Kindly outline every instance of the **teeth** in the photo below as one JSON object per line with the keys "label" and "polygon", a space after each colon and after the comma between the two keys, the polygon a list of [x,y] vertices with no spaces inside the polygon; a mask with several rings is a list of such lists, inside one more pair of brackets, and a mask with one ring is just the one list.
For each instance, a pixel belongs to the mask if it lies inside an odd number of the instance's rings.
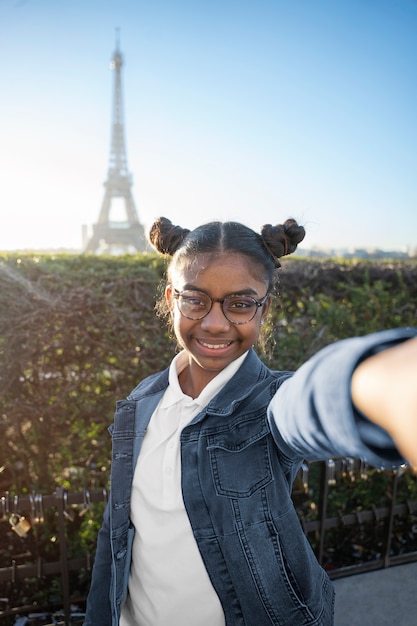
{"label": "teeth", "polygon": [[215,344],[215,345],[203,342],[204,341],[200,341],[201,344],[205,347],[216,350],[216,349],[220,349],[228,347],[230,344],[230,342],[223,344]]}

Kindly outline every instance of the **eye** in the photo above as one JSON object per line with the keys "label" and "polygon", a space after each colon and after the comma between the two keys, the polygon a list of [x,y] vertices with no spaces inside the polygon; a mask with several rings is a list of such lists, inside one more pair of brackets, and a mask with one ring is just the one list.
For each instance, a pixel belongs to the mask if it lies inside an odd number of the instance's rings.
{"label": "eye", "polygon": [[194,308],[205,308],[207,305],[207,299],[204,294],[200,294],[196,292],[184,292],[181,296],[181,300],[186,306]]}
{"label": "eye", "polygon": [[227,305],[227,309],[231,309],[237,312],[245,312],[249,309],[252,309],[256,304],[252,298],[248,297],[237,296],[235,297],[231,297],[226,299],[225,304]]}
{"label": "eye", "polygon": [[204,303],[200,298],[191,296],[182,296],[183,301],[190,305],[195,306],[200,306],[204,304]]}

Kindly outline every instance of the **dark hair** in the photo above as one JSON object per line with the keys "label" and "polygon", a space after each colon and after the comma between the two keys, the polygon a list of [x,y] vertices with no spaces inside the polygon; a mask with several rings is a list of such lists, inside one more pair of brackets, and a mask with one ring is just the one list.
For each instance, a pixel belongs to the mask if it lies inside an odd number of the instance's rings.
{"label": "dark hair", "polygon": [[248,257],[260,272],[263,278],[268,284],[268,290],[272,291],[275,285],[277,274],[275,270],[281,266],[279,259],[284,256],[293,253],[296,249],[298,244],[304,239],[305,231],[294,219],[288,219],[282,224],[274,225],[268,224],[263,226],[260,235],[243,224],[236,222],[212,222],[202,225],[191,231],[182,227],[173,225],[171,221],[164,217],[160,217],[154,222],[149,232],[149,241],[159,253],[173,257],[168,269],[168,278],[172,270],[200,254],[240,253]]}

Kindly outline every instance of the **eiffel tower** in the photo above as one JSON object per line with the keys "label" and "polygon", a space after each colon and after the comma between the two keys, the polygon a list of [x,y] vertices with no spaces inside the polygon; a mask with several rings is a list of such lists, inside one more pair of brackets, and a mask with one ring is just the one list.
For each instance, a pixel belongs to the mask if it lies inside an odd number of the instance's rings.
{"label": "eiffel tower", "polygon": [[[124,133],[121,71],[123,64],[123,58],[119,48],[119,41],[117,36],[115,51],[111,60],[110,66],[114,71],[113,109],[111,147],[107,179],[104,183],[105,191],[98,220],[93,226],[93,232],[84,249],[85,253],[120,253],[141,252],[148,249],[143,227],[139,220],[132,193],[132,177],[128,170]],[[118,214],[122,210],[122,220],[119,214],[116,220],[111,220],[111,214],[112,204],[114,210],[117,201]]]}

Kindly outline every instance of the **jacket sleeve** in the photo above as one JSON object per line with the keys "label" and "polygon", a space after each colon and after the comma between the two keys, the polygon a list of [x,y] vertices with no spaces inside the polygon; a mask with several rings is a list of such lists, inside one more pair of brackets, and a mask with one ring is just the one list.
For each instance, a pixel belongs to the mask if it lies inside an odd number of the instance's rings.
{"label": "jacket sleeve", "polygon": [[112,622],[110,599],[111,573],[112,564],[110,540],[109,527],[109,501],[106,507],[103,518],[103,523],[98,535],[96,553],[92,572],[91,583],[87,601],[86,614],[84,626],[111,626]]}
{"label": "jacket sleeve", "polygon": [[404,462],[389,434],[377,425],[372,423],[352,405],[350,386],[352,374],[356,366],[367,357],[407,339],[417,336],[417,328],[409,327],[383,331],[365,336],[342,340],[328,346],[317,353],[280,386],[270,403],[268,413],[273,435],[282,453],[290,459],[322,460],[334,457],[352,456],[361,458],[373,466],[384,468],[396,468]]}

